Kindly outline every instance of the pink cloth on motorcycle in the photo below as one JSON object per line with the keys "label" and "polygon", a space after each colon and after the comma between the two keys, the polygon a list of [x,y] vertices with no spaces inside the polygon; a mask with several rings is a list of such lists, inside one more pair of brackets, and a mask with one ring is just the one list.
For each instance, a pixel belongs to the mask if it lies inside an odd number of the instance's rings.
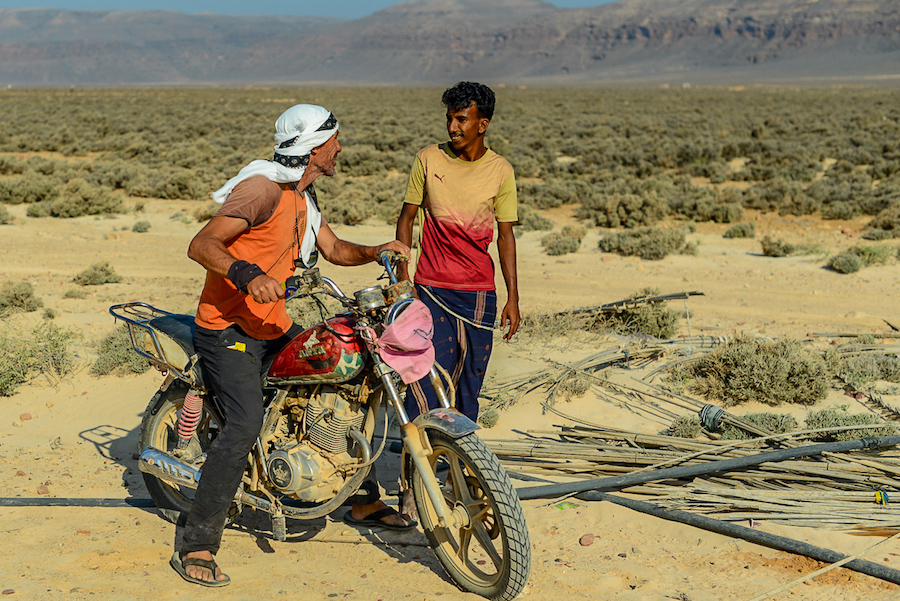
{"label": "pink cloth on motorcycle", "polygon": [[435,352],[432,342],[433,330],[433,321],[430,311],[422,301],[416,299],[398,315],[394,322],[386,327],[382,336],[376,340],[376,346],[383,361],[398,373],[405,384],[409,384],[418,380],[428,374],[434,362]]}

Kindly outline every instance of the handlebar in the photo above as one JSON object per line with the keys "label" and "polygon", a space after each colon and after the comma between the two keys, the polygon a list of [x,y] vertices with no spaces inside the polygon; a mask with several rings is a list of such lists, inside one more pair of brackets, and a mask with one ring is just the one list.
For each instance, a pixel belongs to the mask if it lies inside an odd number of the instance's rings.
{"label": "handlebar", "polygon": [[395,273],[395,263],[404,258],[400,255],[392,250],[388,249],[384,249],[378,253],[378,262],[383,265],[389,277],[391,284],[397,284],[398,279]]}

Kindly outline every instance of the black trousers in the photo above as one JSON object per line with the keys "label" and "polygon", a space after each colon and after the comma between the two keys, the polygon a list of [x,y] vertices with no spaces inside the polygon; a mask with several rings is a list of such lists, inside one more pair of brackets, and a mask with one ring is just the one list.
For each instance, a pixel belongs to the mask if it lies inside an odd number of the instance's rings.
{"label": "black trousers", "polygon": [[[194,346],[200,357],[201,365],[224,410],[225,425],[209,449],[193,504],[184,527],[182,554],[205,550],[216,554],[219,548],[228,512],[247,464],[247,458],[259,434],[264,416],[264,402],[262,386],[275,357],[286,344],[304,330],[295,324],[283,337],[265,342],[250,337],[237,326],[231,326],[220,332],[197,327],[194,336]],[[380,497],[373,469],[353,501],[357,503],[373,503]]]}
{"label": "black trousers", "polygon": [[193,504],[185,525],[182,554],[204,550],[216,553],[219,549],[228,511],[247,464],[247,457],[258,437],[264,415],[263,382],[277,354],[290,340],[301,332],[302,328],[295,325],[287,334],[275,340],[265,341],[252,338],[237,326],[231,326],[219,332],[197,327],[194,336],[194,345],[200,357],[201,366],[216,394],[224,411],[225,424],[209,449]]}

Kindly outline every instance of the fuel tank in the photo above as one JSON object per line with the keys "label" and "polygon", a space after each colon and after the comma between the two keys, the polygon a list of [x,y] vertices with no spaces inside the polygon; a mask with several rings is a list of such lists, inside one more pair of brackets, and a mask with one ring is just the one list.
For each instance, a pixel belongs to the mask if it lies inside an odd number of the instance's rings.
{"label": "fuel tank", "polygon": [[360,373],[365,365],[367,352],[362,341],[353,328],[356,322],[346,317],[335,317],[306,330],[285,346],[276,358],[268,374],[270,381],[281,381],[295,383],[338,383],[350,380]]}

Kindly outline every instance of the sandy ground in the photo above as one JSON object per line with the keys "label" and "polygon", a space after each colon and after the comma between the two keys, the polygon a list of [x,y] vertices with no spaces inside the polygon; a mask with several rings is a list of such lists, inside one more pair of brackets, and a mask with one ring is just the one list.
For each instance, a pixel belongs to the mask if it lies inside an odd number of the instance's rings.
{"label": "sandy ground", "polygon": [[[114,327],[107,306],[138,299],[171,311],[192,312],[204,272],[185,257],[186,245],[199,226],[187,217],[195,204],[149,200],[142,214],[108,219],[26,219],[23,207],[12,207],[16,223],[0,227],[1,278],[30,280],[46,306],[57,312],[55,323],[82,331],[79,353],[82,369],[58,383],[32,382],[0,402],[0,533],[0,592],[12,599],[308,599],[421,600],[478,598],[459,591],[445,576],[421,532],[361,534],[340,522],[340,512],[312,522],[290,521],[288,541],[272,541],[268,522],[249,510],[226,532],[219,560],[234,582],[227,589],[210,590],[184,583],[167,565],[176,531],[150,508],[139,505],[149,497],[133,460],[141,414],[161,379],[154,371],[136,377],[91,377],[87,368],[95,342]],[[848,276],[822,269],[825,257],[854,244],[861,222],[828,222],[811,219],[753,215],[759,232],[819,247],[821,254],[774,259],[761,256],[759,241],[722,239],[726,226],[705,223],[690,238],[700,243],[699,256],[673,256],[654,262],[603,254],[597,248],[598,231],[592,228],[579,253],[556,258],[541,253],[540,232],[525,233],[519,240],[519,270],[523,312],[562,309],[618,300],[650,285],[665,293],[694,290],[706,293],[690,300],[692,334],[726,335],[737,331],[776,336],[836,331],[885,332],[883,319],[900,324],[895,298],[900,284],[900,266],[873,267]],[[822,566],[814,561],[601,503],[584,503],[565,509],[530,500],[524,504],[533,546],[533,569],[523,599],[748,600]],[[842,568],[772,597],[783,600],[876,600],[897,598],[900,588]],[[589,343],[522,341],[498,345],[490,368],[494,379],[541,368],[545,357],[561,360],[581,359],[595,350]],[[483,435],[489,439],[508,439],[529,428],[547,428],[563,419],[541,415],[539,395],[526,398]],[[621,412],[589,394],[562,408],[585,419],[656,432],[668,425]],[[858,553],[881,539],[820,530],[792,528],[763,523],[760,528],[849,554]],[[110,260],[124,282],[89,288],[86,299],[63,299],[74,275],[97,260]],[[348,291],[371,285],[379,271],[373,267],[322,268]],[[393,234],[389,225],[337,227],[338,235],[364,243],[381,242]],[[900,565],[900,543],[892,542],[864,556],[870,561]],[[84,503],[49,507],[28,506],[33,499],[85,499]],[[574,221],[568,208],[550,213],[560,226]],[[152,222],[149,233],[135,234],[130,228],[138,219]],[[41,312],[12,320],[18,326],[39,320]],[[381,464],[390,469],[397,456],[386,452]],[[590,547],[578,544],[583,534],[596,535]],[[111,508],[101,506],[106,500],[121,501]]]}

